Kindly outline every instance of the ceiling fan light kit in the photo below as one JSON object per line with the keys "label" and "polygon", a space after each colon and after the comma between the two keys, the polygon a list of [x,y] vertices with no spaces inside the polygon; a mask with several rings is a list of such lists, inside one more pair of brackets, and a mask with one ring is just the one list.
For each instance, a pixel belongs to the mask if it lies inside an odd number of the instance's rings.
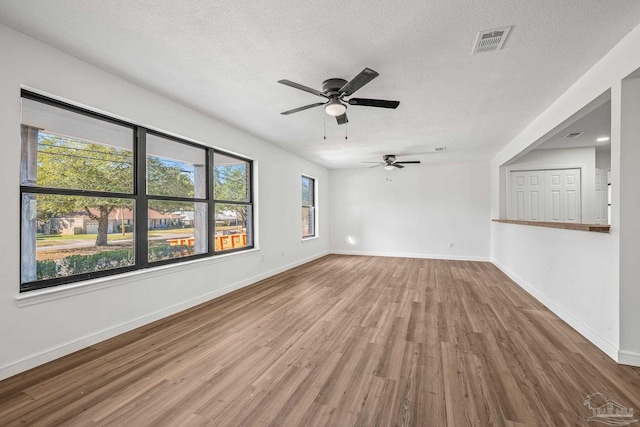
{"label": "ceiling fan light kit", "polygon": [[346,112],[347,107],[343,104],[337,99],[333,99],[326,103],[324,108],[326,113],[331,116],[335,117],[340,116]]}
{"label": "ceiling fan light kit", "polygon": [[288,115],[308,109],[323,105],[326,113],[331,116],[336,117],[338,125],[347,124],[348,120],[346,115],[347,105],[353,105],[370,107],[394,109],[398,107],[399,101],[359,98],[343,99],[349,97],[354,93],[379,75],[376,71],[366,68],[350,81],[337,78],[328,79],[323,82],[321,91],[284,79],[277,82],[282,84],[325,98],[327,102],[316,103],[290,110],[280,113],[283,115]]}

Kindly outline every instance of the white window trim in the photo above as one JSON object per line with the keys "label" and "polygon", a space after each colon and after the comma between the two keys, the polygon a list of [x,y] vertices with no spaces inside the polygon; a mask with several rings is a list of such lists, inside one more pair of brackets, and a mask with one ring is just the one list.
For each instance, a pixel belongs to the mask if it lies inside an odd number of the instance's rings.
{"label": "white window trim", "polygon": [[255,255],[260,251],[259,247],[247,250],[217,255],[213,257],[202,258],[137,270],[109,276],[45,288],[19,293],[14,299],[18,307],[22,308],[99,290],[127,284],[138,281],[169,274],[177,274],[183,271],[206,267],[223,262],[229,261],[242,256]]}
{"label": "white window trim", "polygon": [[[313,180],[314,184],[314,206],[313,204],[314,212],[314,236],[302,237],[301,238],[302,241],[307,241],[316,239],[320,236],[319,223],[319,209],[318,194],[319,196],[318,187],[318,178],[308,174],[301,173],[301,177],[309,178]],[[299,195],[300,194],[302,198],[302,189],[300,185]],[[303,203],[300,203],[301,208]]]}

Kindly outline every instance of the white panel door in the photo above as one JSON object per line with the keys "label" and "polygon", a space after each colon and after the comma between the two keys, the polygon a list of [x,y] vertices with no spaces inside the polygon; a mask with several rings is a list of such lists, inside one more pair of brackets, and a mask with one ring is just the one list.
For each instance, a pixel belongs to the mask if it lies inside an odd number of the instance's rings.
{"label": "white panel door", "polygon": [[513,171],[510,176],[511,186],[511,210],[508,215],[509,219],[525,220],[530,221],[539,221],[544,220],[545,204],[545,199],[544,195],[545,187],[544,183],[545,177],[544,171]]}
{"label": "white panel door", "polygon": [[566,222],[581,223],[581,174],[580,169],[564,169],[560,170],[545,170],[545,221],[556,222]]}
{"label": "white panel door", "polygon": [[[545,170],[511,171],[510,176],[510,203],[508,215],[509,219],[532,221],[567,222],[581,223],[581,169],[559,169],[557,170]],[[606,186],[604,194],[606,203]],[[604,178],[606,182],[606,173]]]}
{"label": "white panel door", "polygon": [[596,212],[596,223],[601,224],[608,224],[608,184],[607,171],[600,169],[596,169],[596,198],[595,202]]}

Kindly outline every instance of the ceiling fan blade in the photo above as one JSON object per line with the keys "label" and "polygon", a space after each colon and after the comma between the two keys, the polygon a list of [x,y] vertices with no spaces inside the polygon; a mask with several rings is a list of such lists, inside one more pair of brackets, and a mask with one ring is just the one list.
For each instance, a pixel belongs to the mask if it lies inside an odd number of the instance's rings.
{"label": "ceiling fan blade", "polygon": [[400,102],[399,101],[381,100],[375,99],[357,98],[353,98],[346,101],[351,105],[365,106],[372,107],[387,108],[394,109],[398,107]]}
{"label": "ceiling fan blade", "polygon": [[301,90],[326,98],[328,98],[328,96],[322,92],[312,88],[293,82],[289,80],[283,79],[284,80],[279,80],[278,83],[292,87]]}
{"label": "ceiling fan blade", "polygon": [[312,104],[294,109],[286,111],[281,113],[283,115],[287,115],[301,111],[315,107],[320,106],[326,104],[324,103],[314,103],[316,104]]}
{"label": "ceiling fan blade", "polygon": [[396,163],[393,163],[392,165],[397,168],[404,168],[404,166],[400,164]]}
{"label": "ceiling fan blade", "polygon": [[379,164],[377,165],[368,167],[371,168],[375,168],[381,166],[383,166],[383,164]]}
{"label": "ceiling fan blade", "polygon": [[419,164],[422,162],[420,161],[400,161],[398,162],[394,163],[396,164]]}
{"label": "ceiling fan blade", "polygon": [[336,116],[336,118],[338,125],[342,125],[348,123],[348,119],[346,113],[343,114],[339,116]]}
{"label": "ceiling fan blade", "polygon": [[378,162],[364,161],[360,162],[363,163],[374,163],[380,165],[387,164],[384,162]]}
{"label": "ceiling fan blade", "polygon": [[349,96],[355,92],[375,78],[379,75],[376,71],[366,68],[350,81],[343,86],[340,90],[340,94],[342,94],[345,96]]}

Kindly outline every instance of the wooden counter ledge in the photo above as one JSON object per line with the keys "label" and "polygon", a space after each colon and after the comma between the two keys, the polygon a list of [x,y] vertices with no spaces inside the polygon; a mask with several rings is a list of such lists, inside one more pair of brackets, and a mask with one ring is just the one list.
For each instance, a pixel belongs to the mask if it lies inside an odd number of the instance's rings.
{"label": "wooden counter ledge", "polygon": [[557,228],[573,230],[596,232],[603,232],[608,233],[610,229],[610,225],[592,224],[570,223],[552,222],[530,221],[500,219],[494,219],[491,221],[495,222],[515,224],[544,227],[553,228]]}

